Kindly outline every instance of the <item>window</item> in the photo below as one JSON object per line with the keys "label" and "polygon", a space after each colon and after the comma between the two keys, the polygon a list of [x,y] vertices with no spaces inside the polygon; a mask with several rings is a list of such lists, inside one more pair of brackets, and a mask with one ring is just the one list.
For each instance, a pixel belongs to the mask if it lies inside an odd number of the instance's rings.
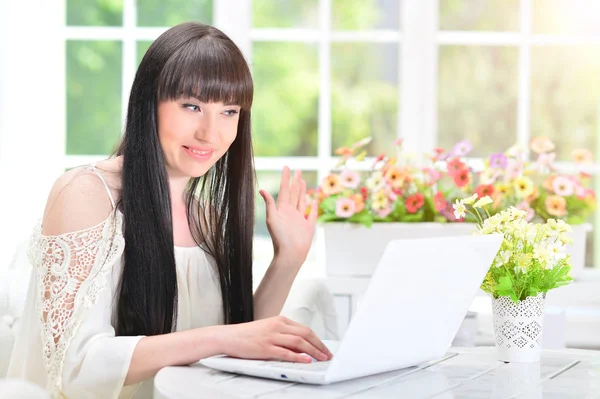
{"label": "window", "polygon": [[[63,169],[99,160],[112,152],[122,129],[129,89],[139,60],[152,41],[168,27],[190,19],[216,25],[230,35],[242,49],[250,63],[256,85],[253,127],[259,186],[276,193],[279,172],[284,165],[303,171],[310,185],[316,185],[334,164],[333,149],[370,135],[374,137],[370,151],[378,154],[396,136],[404,137],[407,148],[425,152],[437,146],[448,146],[463,138],[471,139],[480,156],[541,134],[550,136],[559,146],[558,159],[568,168],[572,148],[583,146],[600,155],[600,30],[595,18],[600,12],[600,6],[594,0],[445,0],[441,1],[361,0],[175,0],[164,2],[156,0],[63,0],[64,16],[51,15],[64,26],[56,30],[64,44],[64,90],[51,105],[53,115],[65,115],[64,126],[50,131],[65,146],[53,158]],[[262,199],[257,198],[257,258],[268,259],[267,243]],[[591,244],[587,264],[600,265],[600,253]],[[589,239],[600,246],[600,234],[592,234]],[[597,174],[600,170],[596,163],[589,171]]]}
{"label": "window", "polygon": [[[251,65],[255,82],[255,104],[253,108],[253,135],[258,169],[265,167],[275,172],[258,172],[260,186],[272,192],[278,191],[278,172],[285,164],[302,169],[308,185],[315,187],[333,164],[333,149],[372,135],[371,152],[381,152],[397,137],[400,90],[399,67],[401,38],[400,31],[400,0],[252,0],[251,47]],[[263,201],[259,197],[256,224],[257,253],[265,253],[260,248],[270,248],[265,223]],[[309,264],[318,260],[314,250],[309,256]]]}
{"label": "window", "polygon": [[[447,147],[464,138],[471,140],[478,152],[473,155],[479,156],[507,148],[516,142],[527,144],[532,137],[544,135],[551,138],[557,144],[557,158],[563,168],[573,168],[575,164],[570,163],[572,150],[583,147],[593,150],[596,161],[600,155],[600,76],[597,72],[600,67],[600,30],[597,23],[600,7],[597,2],[588,0],[569,1],[565,0],[488,0],[482,1],[464,0],[440,1],[437,40],[439,54],[437,102],[438,144]],[[594,251],[594,246],[600,246],[600,234],[590,233],[586,265],[600,265],[600,251]],[[600,169],[596,166],[589,170],[597,174]],[[594,224],[600,227],[597,215]],[[593,178],[596,191],[600,188]]]}

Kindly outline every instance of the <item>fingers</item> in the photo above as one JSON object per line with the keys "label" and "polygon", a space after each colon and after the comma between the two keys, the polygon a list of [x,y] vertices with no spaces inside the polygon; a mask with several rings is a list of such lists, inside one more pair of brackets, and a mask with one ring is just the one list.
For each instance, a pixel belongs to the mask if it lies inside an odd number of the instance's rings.
{"label": "fingers", "polygon": [[290,170],[286,165],[283,169],[278,198],[278,204],[284,203],[290,201]]}
{"label": "fingers", "polygon": [[289,202],[294,208],[298,208],[299,203],[299,199],[302,183],[301,177],[301,173],[299,170],[295,170],[293,178],[291,184],[290,193],[290,197]]}
{"label": "fingers", "polygon": [[321,361],[325,361],[330,359],[332,355],[328,349],[310,328],[302,326],[298,327],[294,326],[288,326],[286,330],[284,330],[282,334],[287,340],[289,336],[290,341],[293,346],[286,345],[286,347],[306,353],[316,359]]}
{"label": "fingers", "polygon": [[297,353],[291,350],[281,347],[274,347],[272,350],[272,359],[298,363],[311,363],[312,361],[310,357],[301,353]]}
{"label": "fingers", "polygon": [[275,207],[276,207],[274,198],[266,191],[264,190],[260,190],[259,192],[265,202],[266,206],[267,212],[269,212],[273,211]]}
{"label": "fingers", "polygon": [[327,347],[316,335],[311,329],[301,324],[282,316],[282,320],[285,325],[281,331],[285,334],[291,334],[299,336],[307,340],[310,344],[329,357],[333,356]]}
{"label": "fingers", "polygon": [[298,203],[298,211],[304,216],[306,213],[307,206],[306,199],[307,196],[306,191],[306,182],[303,180],[301,180],[301,184]]}
{"label": "fingers", "polygon": [[298,353],[305,353],[315,359],[322,361],[326,361],[330,359],[327,354],[318,349],[303,337],[298,335],[292,334],[281,334],[276,338],[275,344],[294,351]]}

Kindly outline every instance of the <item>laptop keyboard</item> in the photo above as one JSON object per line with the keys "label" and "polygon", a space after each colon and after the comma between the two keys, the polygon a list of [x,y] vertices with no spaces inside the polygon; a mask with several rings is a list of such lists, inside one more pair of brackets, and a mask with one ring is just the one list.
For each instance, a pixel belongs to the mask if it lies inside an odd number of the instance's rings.
{"label": "laptop keyboard", "polygon": [[314,361],[311,363],[296,363],[280,361],[270,361],[265,363],[265,366],[270,367],[282,368],[299,370],[320,371],[326,370],[329,367],[330,361]]}

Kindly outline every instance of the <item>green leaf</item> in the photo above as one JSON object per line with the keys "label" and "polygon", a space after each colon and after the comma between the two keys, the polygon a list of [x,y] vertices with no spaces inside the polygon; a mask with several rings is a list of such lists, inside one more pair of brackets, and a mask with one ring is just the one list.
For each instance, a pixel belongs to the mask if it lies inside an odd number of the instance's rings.
{"label": "green leaf", "polygon": [[323,223],[334,221],[342,220],[334,214],[323,214],[317,218],[318,222]]}
{"label": "green leaf", "polygon": [[509,296],[515,300],[516,296],[511,278],[508,276],[502,276],[504,277],[500,277],[497,287],[497,292],[499,296]]}
{"label": "green leaf", "polygon": [[337,198],[332,196],[325,198],[321,203],[321,209],[326,213],[335,213],[336,207]]}
{"label": "green leaf", "polygon": [[367,227],[371,227],[373,220],[372,216],[370,215],[368,211],[364,210],[359,213],[355,214],[348,219],[350,222],[363,224]]}

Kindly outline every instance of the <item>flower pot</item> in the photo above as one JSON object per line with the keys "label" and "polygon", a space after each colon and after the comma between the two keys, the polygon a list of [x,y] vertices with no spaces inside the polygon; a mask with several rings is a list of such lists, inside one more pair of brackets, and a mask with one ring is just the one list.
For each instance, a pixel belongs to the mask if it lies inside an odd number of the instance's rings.
{"label": "flower pot", "polygon": [[568,246],[567,251],[571,256],[571,276],[576,279],[576,278],[580,277],[585,267],[586,254],[587,234],[588,232],[592,231],[592,225],[589,223],[578,225],[572,225],[573,231],[571,235],[574,243]]}
{"label": "flower pot", "polygon": [[465,223],[374,223],[370,228],[359,224],[343,223],[327,223],[323,225],[324,232],[326,271],[328,276],[358,276],[367,277],[372,275],[387,244],[390,240],[397,239],[444,237],[462,235],[470,235],[476,228],[475,224]]}
{"label": "flower pot", "polygon": [[528,297],[516,304],[508,297],[501,297],[492,300],[494,333],[498,357],[500,361],[521,363],[528,362],[535,362],[540,360],[543,329],[545,293],[541,293],[534,297]]}

